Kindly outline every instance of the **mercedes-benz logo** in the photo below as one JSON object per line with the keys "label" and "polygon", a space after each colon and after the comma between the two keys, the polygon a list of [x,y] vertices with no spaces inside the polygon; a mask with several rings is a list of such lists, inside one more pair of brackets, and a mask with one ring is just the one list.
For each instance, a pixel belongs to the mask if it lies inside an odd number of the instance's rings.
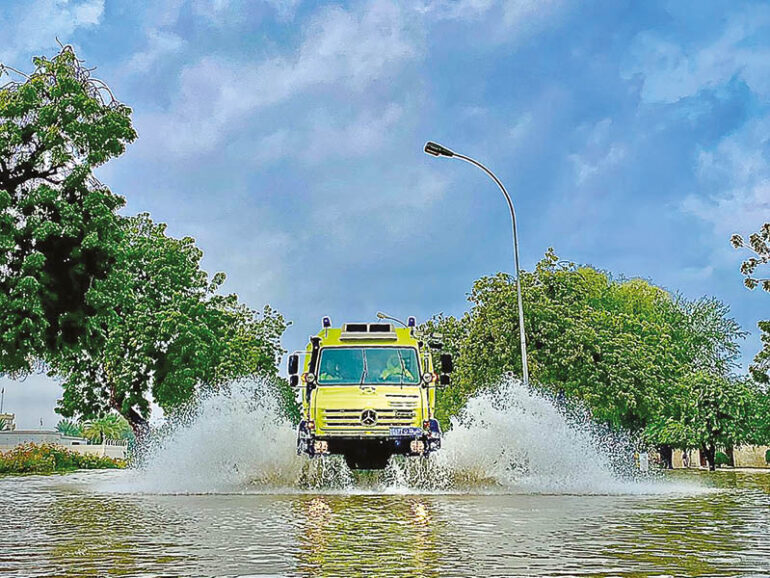
{"label": "mercedes-benz logo", "polygon": [[361,417],[361,421],[362,425],[368,426],[372,426],[376,425],[377,421],[377,415],[375,411],[370,409],[362,411]]}

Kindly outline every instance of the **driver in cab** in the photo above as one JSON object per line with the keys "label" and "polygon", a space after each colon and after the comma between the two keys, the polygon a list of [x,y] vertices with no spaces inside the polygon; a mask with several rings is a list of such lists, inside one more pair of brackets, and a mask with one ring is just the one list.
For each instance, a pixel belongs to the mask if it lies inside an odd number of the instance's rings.
{"label": "driver in cab", "polygon": [[380,378],[384,381],[402,381],[405,379],[410,381],[414,379],[413,374],[406,367],[400,358],[399,355],[394,353],[389,356],[386,363],[386,366],[381,373]]}

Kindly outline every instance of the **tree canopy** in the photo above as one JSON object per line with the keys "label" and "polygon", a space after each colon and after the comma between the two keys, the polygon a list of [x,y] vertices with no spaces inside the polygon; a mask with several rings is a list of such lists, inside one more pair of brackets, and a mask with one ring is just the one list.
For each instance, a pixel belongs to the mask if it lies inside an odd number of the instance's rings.
{"label": "tree canopy", "polygon": [[275,375],[281,335],[287,323],[268,306],[258,313],[240,302],[237,296],[218,292],[226,277],[221,272],[210,278],[200,267],[202,253],[191,237],[176,239],[165,234],[165,225],[153,222],[146,214],[126,218],[117,213],[125,202],[93,177],[93,169],[122,153],[137,136],[131,124],[131,109],[117,101],[106,84],[94,77],[67,45],[54,58],[36,58],[30,75],[0,65],[0,75],[9,73],[12,80],[0,88],[0,374],[21,375],[42,364],[52,376],[63,379],[64,392],[57,409],[64,416],[89,420],[96,424],[123,416],[140,436],[146,430],[151,401],[168,411],[189,401],[201,388],[216,387],[247,376]]}
{"label": "tree canopy", "polygon": [[[748,250],[753,254],[742,263],[740,271],[745,276],[744,283],[749,289],[754,289],[760,285],[764,291],[770,292],[770,278],[757,277],[757,270],[766,270],[770,260],[770,223],[764,223],[759,232],[751,234],[747,243],[739,234],[732,235],[731,242],[735,248]],[[761,333],[762,348],[754,358],[754,362],[750,367],[750,371],[756,381],[766,384],[770,383],[770,320],[762,320],[757,323]]]}
{"label": "tree canopy", "polygon": [[81,342],[94,306],[87,296],[95,279],[104,278],[114,260],[120,237],[117,212],[124,200],[92,177],[94,168],[123,153],[125,146],[136,138],[130,117],[131,110],[114,99],[109,89],[83,66],[69,46],[52,59],[36,58],[34,71],[28,76],[0,66],[0,77],[5,71],[19,78],[0,87],[0,373],[27,373],[36,361]]}
{"label": "tree canopy", "polygon": [[117,440],[130,439],[132,431],[130,425],[124,417],[112,413],[99,418],[86,421],[79,425],[81,435],[93,443],[103,443],[107,440]]}
{"label": "tree canopy", "polygon": [[[643,436],[656,445],[669,443],[659,420],[672,416],[664,413],[693,386],[692,376],[704,372],[726,388],[726,378],[735,367],[739,352],[738,341],[746,334],[730,316],[728,307],[712,297],[690,300],[670,293],[641,279],[615,279],[606,272],[560,260],[550,249],[532,272],[521,274],[531,380],[541,389],[558,396],[581,401],[599,422]],[[479,388],[495,385],[505,373],[519,374],[521,366],[515,281],[501,273],[477,280],[469,294],[470,310],[459,319],[439,315],[424,326],[428,334],[440,334],[446,348],[457,357],[453,385],[440,396],[438,416],[446,423]],[[699,445],[694,433],[687,438],[687,444]]]}
{"label": "tree canopy", "polygon": [[279,341],[286,325],[281,315],[266,306],[261,314],[240,303],[236,295],[221,295],[217,291],[226,278],[221,272],[210,278],[200,267],[202,253],[191,238],[176,239],[165,234],[165,225],[155,223],[145,214],[122,220],[122,239],[113,265],[105,278],[96,281],[87,298],[96,312],[89,320],[89,332],[83,337],[90,341],[59,356],[51,361],[51,374],[63,378],[64,394],[57,410],[63,415],[91,418],[113,411],[125,416],[140,436],[146,425],[152,399],[167,411],[187,403],[201,387],[217,387],[239,378],[275,375],[278,358],[282,352]]}

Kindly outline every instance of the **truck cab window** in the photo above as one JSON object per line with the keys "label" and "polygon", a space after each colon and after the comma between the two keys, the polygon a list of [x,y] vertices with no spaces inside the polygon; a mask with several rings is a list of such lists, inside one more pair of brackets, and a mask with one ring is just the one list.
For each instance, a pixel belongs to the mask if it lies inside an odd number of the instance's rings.
{"label": "truck cab window", "polygon": [[360,383],[364,370],[364,366],[363,349],[330,349],[322,351],[320,362],[320,369],[318,379],[319,384],[331,384]]}
{"label": "truck cab window", "polygon": [[318,384],[418,384],[420,375],[416,351],[412,348],[383,347],[371,348],[352,348],[344,348],[324,349],[321,353]]}

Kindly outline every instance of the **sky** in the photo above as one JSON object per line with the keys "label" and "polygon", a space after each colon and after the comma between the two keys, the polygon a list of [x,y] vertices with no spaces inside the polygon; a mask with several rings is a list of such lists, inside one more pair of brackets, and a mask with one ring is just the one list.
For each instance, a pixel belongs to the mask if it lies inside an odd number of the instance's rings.
{"label": "sky", "polygon": [[[421,150],[430,139],[484,162],[507,185],[517,210],[522,266],[530,270],[550,246],[561,258],[631,277],[642,277],[691,299],[710,294],[724,301],[750,336],[742,343],[744,368],[760,347],[756,322],[770,313],[770,297],[744,288],[738,266],[747,255],[730,247],[731,233],[751,234],[770,218],[770,8],[769,2],[502,0],[383,0],[340,2],[289,0],[4,0],[0,5],[0,62],[29,72],[32,56],[56,53],[56,39],[71,44],[122,102],[132,107],[139,137],[121,157],[98,169],[98,178],[128,200],[124,214],[148,212],[175,236],[193,236],[203,251],[205,270],[227,272],[226,292],[237,292],[250,307],[274,306],[292,322],[282,341],[287,350],[302,348],[325,314],[336,322],[374,319],[377,310],[424,320],[437,313],[461,315],[474,279],[513,268],[510,217],[501,193],[481,171],[457,160],[429,157]],[[34,374],[21,383],[2,378],[6,411],[16,411],[19,428],[53,427],[59,418],[52,411],[61,388],[47,377]]]}

